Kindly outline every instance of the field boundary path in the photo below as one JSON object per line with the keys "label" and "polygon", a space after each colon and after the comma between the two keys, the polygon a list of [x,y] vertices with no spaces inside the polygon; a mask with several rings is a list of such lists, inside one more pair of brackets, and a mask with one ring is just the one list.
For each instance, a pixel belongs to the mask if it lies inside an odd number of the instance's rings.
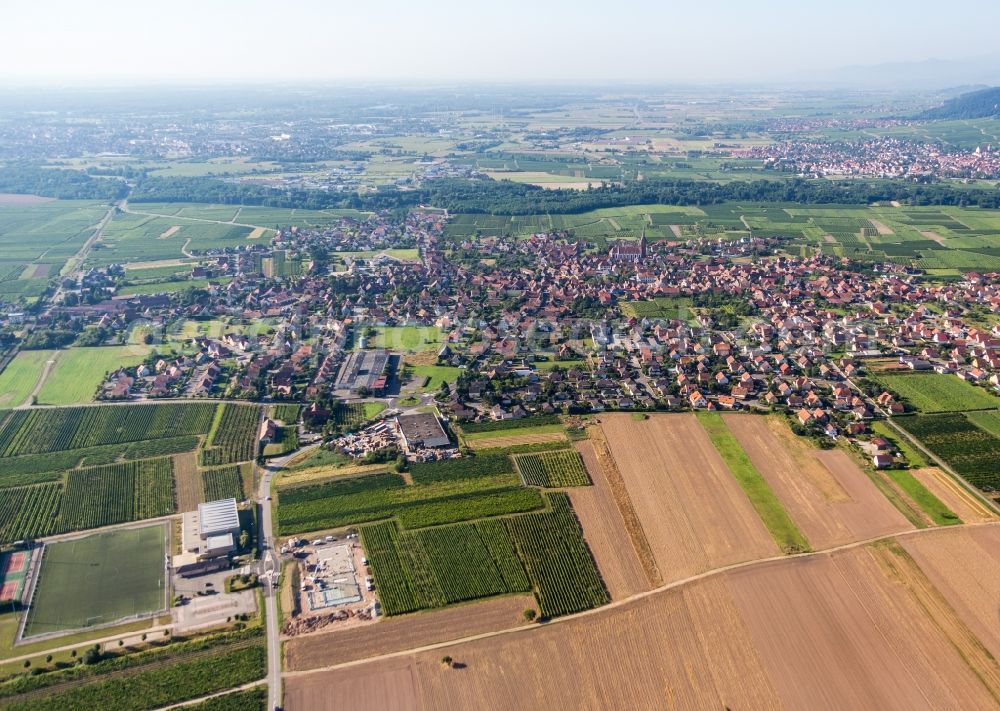
{"label": "field boundary path", "polygon": [[51,371],[63,352],[63,350],[56,350],[51,357],[44,365],[43,370],[38,379],[32,391],[23,403],[22,403],[15,409],[25,409],[31,407],[40,393]]}
{"label": "field boundary path", "polygon": [[[285,677],[303,677],[362,665],[450,647],[475,641],[531,631],[542,627],[571,622],[582,618],[601,614],[643,599],[681,588],[696,582],[715,577],[729,572],[801,559],[830,555],[880,542],[939,532],[945,529],[938,527],[930,527],[874,537],[821,550],[791,555],[782,555],[727,565],[664,584],[652,589],[629,596],[596,608],[555,618],[543,624],[531,623],[498,631],[488,632],[374,656],[306,670],[284,672]],[[1000,521],[987,522],[948,527],[947,531],[1000,526]]]}
{"label": "field boundary path", "polygon": [[262,679],[229,689],[170,705],[157,708],[157,711],[167,711],[171,709],[183,708],[198,705],[206,701],[231,694],[250,690],[258,687],[266,683],[266,679]]}
{"label": "field boundary path", "polygon": [[235,222],[235,215],[233,220],[228,221],[222,220],[217,220],[179,215],[166,215],[157,213],[131,209],[126,202],[122,202],[122,212],[129,214],[148,216],[186,221],[193,221],[224,225],[232,225],[241,227],[256,228],[262,227],[270,231],[274,231],[273,229],[265,226],[239,222]]}

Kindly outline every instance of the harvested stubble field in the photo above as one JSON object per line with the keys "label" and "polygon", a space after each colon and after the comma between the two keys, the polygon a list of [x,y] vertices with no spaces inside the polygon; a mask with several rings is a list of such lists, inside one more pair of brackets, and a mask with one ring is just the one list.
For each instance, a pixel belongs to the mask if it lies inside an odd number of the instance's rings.
{"label": "harvested stubble field", "polygon": [[601,425],[615,462],[625,482],[628,493],[665,581],[681,579],[700,572],[732,563],[778,555],[780,551],[716,449],[694,415],[656,415],[640,422],[625,413],[601,416]]}
{"label": "harvested stubble field", "polygon": [[576,449],[581,455],[592,481],[593,486],[576,488],[567,492],[582,527],[584,535],[604,580],[612,600],[624,598],[650,588],[635,550],[625,532],[625,522],[616,505],[613,493],[596,457],[591,441],[576,442]]}
{"label": "harvested stubble field", "polygon": [[1000,598],[1000,530],[996,527],[978,527],[949,530],[946,536],[943,531],[902,540],[901,545],[909,553],[933,584],[947,600],[965,624],[972,630],[994,657],[1000,659],[1000,617],[997,613],[997,605]]}
{"label": "harvested stubble field", "polygon": [[926,467],[909,472],[934,495],[939,499],[964,522],[972,523],[996,520],[997,515],[975,496],[967,490],[954,479],[937,467]]}
{"label": "harvested stubble field", "polygon": [[[550,625],[535,626],[416,653],[391,656],[311,674],[292,674],[286,678],[286,707],[292,711],[383,708],[405,709],[526,708],[624,709],[701,708],[878,709],[995,708],[1000,686],[1000,668],[900,544],[891,541],[834,552],[759,563],[681,585]],[[962,528],[929,531],[906,539],[906,545],[949,541],[960,548],[968,547]],[[998,549],[1000,529],[978,529],[983,545]],[[439,661],[447,653],[459,666],[450,669]],[[992,554],[992,578],[998,580],[996,554]],[[984,608],[995,630],[995,610]],[[978,560],[989,553],[978,552],[966,564]]]}
{"label": "harvested stubble field", "polygon": [[340,664],[412,648],[510,628],[525,624],[522,614],[525,609],[538,609],[532,595],[514,595],[441,609],[385,619],[374,625],[365,625],[337,631],[323,632],[288,638],[284,646],[287,668],[291,671],[302,671]]}
{"label": "harvested stubble field", "polygon": [[791,432],[785,422],[778,418],[728,414],[724,416],[725,422],[809,542],[815,548],[823,548],[911,529],[912,525],[901,515],[848,456],[839,450],[815,450]]}

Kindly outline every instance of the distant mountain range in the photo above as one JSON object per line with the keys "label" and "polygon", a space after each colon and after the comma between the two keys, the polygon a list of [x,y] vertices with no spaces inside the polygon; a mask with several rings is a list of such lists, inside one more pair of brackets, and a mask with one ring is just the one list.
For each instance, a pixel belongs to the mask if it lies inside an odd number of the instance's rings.
{"label": "distant mountain range", "polygon": [[921,119],[969,119],[1000,116],[1000,87],[992,87],[962,94],[946,101],[941,105],[922,112],[915,117]]}
{"label": "distant mountain range", "polygon": [[932,90],[939,90],[957,86],[983,85],[990,86],[1000,85],[1000,55],[961,60],[943,60],[933,59],[915,62],[897,62],[868,65],[855,65],[824,72],[813,73],[809,78],[810,83],[863,89]]}

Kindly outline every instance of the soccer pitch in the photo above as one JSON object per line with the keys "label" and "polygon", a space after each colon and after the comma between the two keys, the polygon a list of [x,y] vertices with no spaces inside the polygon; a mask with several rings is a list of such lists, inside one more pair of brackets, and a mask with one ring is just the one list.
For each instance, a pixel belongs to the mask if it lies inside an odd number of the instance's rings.
{"label": "soccer pitch", "polygon": [[164,523],[140,528],[111,531],[47,545],[23,634],[23,638],[113,623],[124,618],[156,612],[166,607],[166,575],[165,571],[166,529]]}

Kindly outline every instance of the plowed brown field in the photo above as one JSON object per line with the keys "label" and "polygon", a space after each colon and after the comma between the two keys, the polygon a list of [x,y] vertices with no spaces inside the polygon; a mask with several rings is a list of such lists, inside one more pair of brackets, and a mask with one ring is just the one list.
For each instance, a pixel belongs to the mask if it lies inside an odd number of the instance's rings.
{"label": "plowed brown field", "polygon": [[694,416],[689,414],[653,415],[648,420],[637,421],[624,413],[601,416],[603,431],[665,582],[681,579],[699,572],[737,562],[781,554],[777,546],[707,435]]}
{"label": "plowed brown field", "polygon": [[574,487],[566,490],[583,529],[584,535],[613,600],[626,597],[649,588],[638,557],[625,530],[625,526],[602,468],[597,460],[591,441],[576,442],[576,448],[581,454],[593,484],[589,487]]}
{"label": "plowed brown field", "polygon": [[779,418],[726,414],[724,420],[757,469],[762,475],[813,548],[824,548],[912,529],[910,524],[845,453],[838,450],[816,450],[803,443]]}

